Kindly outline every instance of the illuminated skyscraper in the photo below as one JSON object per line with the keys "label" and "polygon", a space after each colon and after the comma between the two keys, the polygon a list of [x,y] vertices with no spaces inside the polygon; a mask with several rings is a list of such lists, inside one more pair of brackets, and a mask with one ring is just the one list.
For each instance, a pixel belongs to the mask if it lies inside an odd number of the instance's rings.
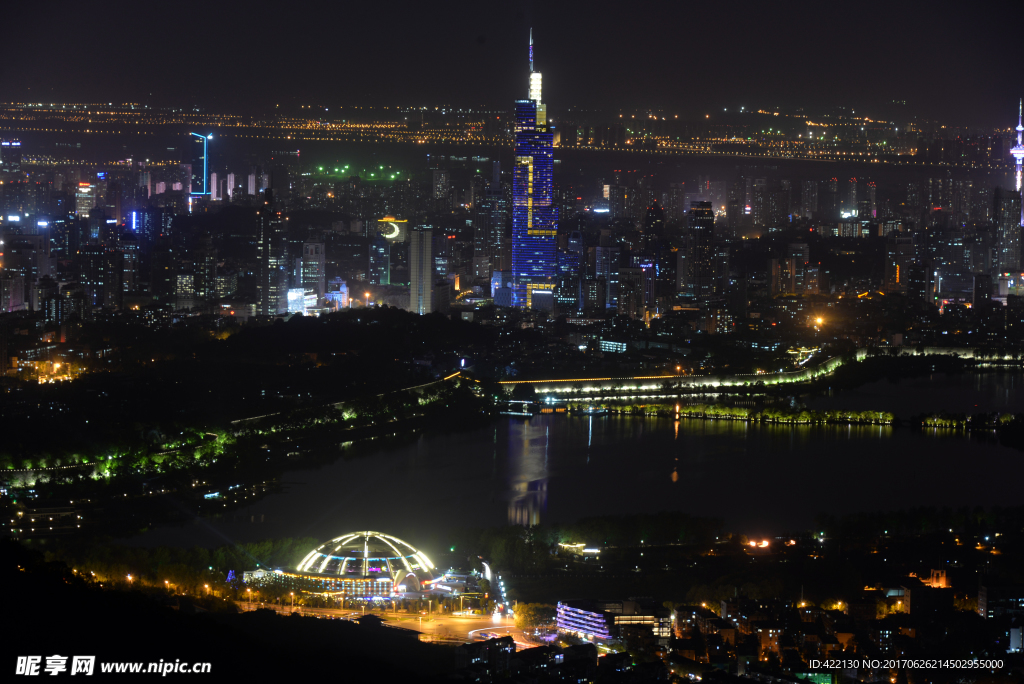
{"label": "illuminated skyscraper", "polygon": [[512,254],[513,306],[533,308],[533,293],[538,290],[545,291],[545,301],[550,301],[557,274],[557,250],[556,239],[558,211],[553,202],[553,134],[548,130],[545,105],[541,101],[541,73],[533,71],[533,51],[531,30],[530,49],[529,98],[515,102],[513,191],[512,210]]}
{"label": "illuminated skyscraper", "polygon": [[378,234],[372,238],[369,248],[368,282],[373,285],[390,285],[390,261],[391,243],[382,235]]}
{"label": "illuminated skyscraper", "polygon": [[282,310],[286,300],[287,285],[284,271],[285,249],[285,234],[284,223],[279,214],[273,210],[273,199],[271,191],[267,191],[264,203],[259,213],[257,223],[257,254],[258,270],[257,293],[257,314],[273,317]]}
{"label": "illuminated skyscraper", "polygon": [[[1016,190],[1019,196],[1022,190],[1022,163],[1024,163],[1024,140],[1022,140],[1022,134],[1024,134],[1024,123],[1022,123],[1022,113],[1024,113],[1024,99],[1019,104],[1019,113],[1017,130],[1017,145],[1011,149],[1011,155],[1014,157],[1016,166],[1015,178],[1016,184]],[[1020,225],[1024,227],[1024,202],[1022,204]]]}
{"label": "illuminated skyscraper", "polygon": [[190,194],[197,195],[210,195],[209,182],[209,170],[208,144],[214,135],[203,135],[196,133],[190,133],[190,157],[191,163]]}
{"label": "illuminated skyscraper", "polygon": [[421,226],[409,232],[410,244],[410,298],[409,311],[422,315],[430,313],[434,310],[434,301],[433,297],[435,276],[432,248],[433,240],[433,229],[429,226]]}

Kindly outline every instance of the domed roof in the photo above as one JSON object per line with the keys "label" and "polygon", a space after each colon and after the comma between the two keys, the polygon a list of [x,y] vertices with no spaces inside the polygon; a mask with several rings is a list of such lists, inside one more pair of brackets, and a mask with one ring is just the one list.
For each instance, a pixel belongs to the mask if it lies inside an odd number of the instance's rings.
{"label": "domed roof", "polygon": [[346,534],[324,543],[309,553],[296,567],[299,572],[347,578],[390,577],[397,582],[402,577],[412,574],[418,577],[429,577],[434,566],[426,556],[406,542],[395,537],[374,531],[361,531]]}

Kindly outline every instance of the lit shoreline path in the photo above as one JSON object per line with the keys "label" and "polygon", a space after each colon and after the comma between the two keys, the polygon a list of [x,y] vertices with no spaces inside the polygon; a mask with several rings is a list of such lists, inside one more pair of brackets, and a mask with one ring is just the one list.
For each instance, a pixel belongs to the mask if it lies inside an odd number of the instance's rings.
{"label": "lit shoreline path", "polygon": [[[661,375],[657,376],[609,377],[500,381],[499,385],[510,388],[516,385],[528,385],[546,399],[561,401],[586,398],[592,400],[607,398],[623,399],[630,398],[663,398],[676,397],[679,389],[708,388],[720,393],[746,390],[760,386],[806,382],[832,373],[846,362],[837,356],[811,368],[788,372],[726,376],[688,375]],[[995,354],[981,349],[976,356],[974,348],[928,347],[924,348],[898,347],[900,355],[917,356],[927,355],[954,356],[968,360],[1021,363],[1023,357],[1011,353]],[[854,362],[868,359],[868,348],[858,348],[853,358]],[[889,348],[880,348],[887,353]]]}

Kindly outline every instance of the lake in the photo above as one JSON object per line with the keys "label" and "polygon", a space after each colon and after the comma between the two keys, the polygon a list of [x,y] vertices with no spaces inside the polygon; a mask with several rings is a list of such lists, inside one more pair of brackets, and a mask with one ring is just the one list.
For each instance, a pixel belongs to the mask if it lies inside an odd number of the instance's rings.
{"label": "lake", "polygon": [[[207,546],[284,536],[327,538],[358,528],[386,531],[429,549],[449,527],[570,522],[586,516],[646,513],[673,510],[723,519],[728,530],[754,536],[809,530],[818,513],[840,514],[930,506],[1021,505],[1024,453],[1000,445],[992,434],[963,434],[873,426],[774,426],[664,418],[545,415],[527,419],[502,417],[486,427],[458,433],[399,436],[365,441],[343,448],[337,460],[317,470],[297,470],[283,474],[284,489],[235,512],[183,526],[161,526],[135,539],[133,543]],[[966,412],[1022,410],[1023,373],[987,372],[920,378],[893,384],[885,381],[805,401],[810,408],[886,409],[904,417],[929,410]]]}

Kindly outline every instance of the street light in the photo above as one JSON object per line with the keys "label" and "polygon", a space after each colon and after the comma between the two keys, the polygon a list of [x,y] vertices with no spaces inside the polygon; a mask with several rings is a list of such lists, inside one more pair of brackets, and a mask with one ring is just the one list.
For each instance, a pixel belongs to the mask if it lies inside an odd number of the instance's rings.
{"label": "street light", "polygon": [[368,300],[370,295],[369,291],[364,293],[366,300],[365,306],[369,307],[368,306]]}

